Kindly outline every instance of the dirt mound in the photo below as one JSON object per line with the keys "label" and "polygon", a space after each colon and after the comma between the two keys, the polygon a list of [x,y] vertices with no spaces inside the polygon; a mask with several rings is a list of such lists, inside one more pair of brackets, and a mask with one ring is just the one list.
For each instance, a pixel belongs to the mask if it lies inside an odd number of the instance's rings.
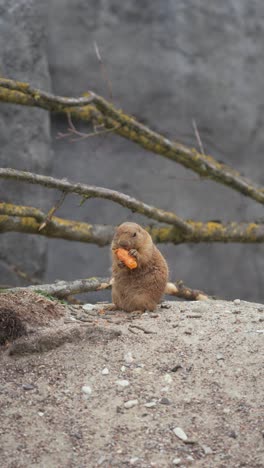
{"label": "dirt mound", "polygon": [[0,344],[3,344],[7,341],[13,340],[26,334],[31,327],[42,326],[48,325],[51,321],[58,320],[65,315],[65,307],[57,301],[53,301],[39,294],[28,291],[17,291],[19,292],[5,293],[0,294]]}

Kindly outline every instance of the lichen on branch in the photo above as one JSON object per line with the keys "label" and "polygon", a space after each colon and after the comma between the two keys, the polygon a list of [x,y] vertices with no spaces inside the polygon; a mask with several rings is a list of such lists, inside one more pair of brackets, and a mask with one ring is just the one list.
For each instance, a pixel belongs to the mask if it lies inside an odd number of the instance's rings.
{"label": "lichen on branch", "polygon": [[207,155],[202,154],[195,150],[177,142],[169,139],[145,126],[132,117],[117,109],[109,102],[102,97],[90,91],[83,96],[78,98],[71,98],[56,96],[39,90],[32,87],[27,83],[0,78],[0,101],[29,106],[39,107],[53,112],[66,113],[70,112],[72,117],[102,125],[123,137],[136,143],[150,151],[172,160],[195,172],[204,178],[209,178],[221,184],[225,185],[258,202],[264,204],[264,188],[241,176],[239,172]]}
{"label": "lichen on branch", "polygon": [[[35,234],[53,238],[90,243],[100,246],[105,246],[110,244],[114,233],[114,226],[108,225],[100,225],[64,219],[54,216],[49,220],[43,229],[39,231],[40,226],[47,217],[41,210],[33,207],[21,206],[4,203],[0,203],[0,233],[11,232],[17,232]],[[189,221],[193,229],[191,233],[185,233],[176,226],[167,226],[151,225],[145,227],[156,243],[171,243],[176,245],[184,243],[199,243],[203,242],[210,243],[215,242],[264,243],[264,224],[259,224],[255,222],[247,223],[240,223],[236,222],[224,223],[212,221],[207,222],[191,221]]]}

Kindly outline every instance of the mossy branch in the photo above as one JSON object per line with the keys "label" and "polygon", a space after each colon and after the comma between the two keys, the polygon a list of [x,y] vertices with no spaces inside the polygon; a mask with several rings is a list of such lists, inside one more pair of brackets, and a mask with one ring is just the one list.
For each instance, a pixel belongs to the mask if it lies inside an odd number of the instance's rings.
{"label": "mossy branch", "polygon": [[[54,216],[49,221],[43,229],[39,231],[40,226],[47,217],[41,210],[33,207],[21,206],[5,203],[0,203],[0,233],[11,232],[17,232],[41,235],[48,237],[96,244],[99,246],[105,246],[110,244],[114,233],[114,226],[92,224],[64,219]],[[150,233],[155,243],[171,243],[173,244],[210,242],[251,243],[264,243],[264,224],[259,224],[255,222],[249,223],[238,223],[236,222],[224,223],[213,221],[206,222],[188,221],[192,226],[193,229],[191,233],[184,233],[180,228],[169,226],[145,226],[146,230]]]}
{"label": "mossy branch", "polygon": [[0,79],[0,101],[16,104],[38,107],[54,112],[65,113],[70,113],[73,117],[87,121],[92,121],[99,125],[103,125],[121,136],[133,141],[146,149],[172,160],[197,173],[204,178],[208,178],[225,185],[251,198],[260,203],[264,204],[264,188],[258,186],[253,182],[241,176],[239,172],[226,165],[219,162],[212,157],[200,153],[194,149],[189,148],[179,143],[169,139],[158,133],[153,131],[130,116],[117,109],[108,101],[92,92],[88,92],[85,96],[77,98],[71,98],[55,96],[31,87],[28,83],[5,79]]}
{"label": "mossy branch", "polygon": [[65,193],[74,193],[83,197],[84,198],[101,198],[109,200],[119,204],[131,210],[160,222],[171,224],[178,227],[182,231],[190,233],[193,229],[191,225],[173,213],[162,210],[144,203],[134,198],[120,192],[101,187],[92,186],[79,183],[71,183],[65,179],[58,179],[29,172],[21,171],[8,168],[0,168],[0,178],[9,179],[40,185],[48,188],[57,189]]}

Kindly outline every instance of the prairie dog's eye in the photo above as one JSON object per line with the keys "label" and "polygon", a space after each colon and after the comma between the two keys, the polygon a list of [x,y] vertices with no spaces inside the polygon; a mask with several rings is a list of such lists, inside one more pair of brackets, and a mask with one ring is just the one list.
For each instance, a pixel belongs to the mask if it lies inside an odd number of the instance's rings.
{"label": "prairie dog's eye", "polygon": [[136,237],[137,233],[135,233],[137,232],[133,233],[132,237]]}

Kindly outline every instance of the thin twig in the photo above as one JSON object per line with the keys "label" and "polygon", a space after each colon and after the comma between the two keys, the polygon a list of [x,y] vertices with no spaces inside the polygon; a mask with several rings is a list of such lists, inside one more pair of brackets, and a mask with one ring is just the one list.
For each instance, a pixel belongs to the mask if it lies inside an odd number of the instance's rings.
{"label": "thin twig", "polygon": [[112,128],[105,128],[102,130],[91,132],[87,133],[78,131],[76,127],[74,125],[72,121],[71,114],[70,112],[67,112],[68,128],[66,133],[58,132],[56,139],[61,139],[70,137],[73,135],[77,135],[78,138],[70,138],[70,142],[75,142],[81,140],[92,137],[100,136],[103,134],[108,133],[115,132],[120,125],[117,125]]}
{"label": "thin twig", "polygon": [[48,223],[50,223],[54,214],[62,205],[65,199],[67,194],[64,191],[56,204],[50,209],[45,219],[41,224],[39,228],[39,232],[40,231],[46,227]]}
{"label": "thin twig", "polygon": [[103,60],[99,50],[99,48],[96,41],[94,41],[94,47],[97,58],[101,68],[101,72],[104,79],[107,85],[107,86],[109,93],[110,100],[113,101],[113,97],[112,84],[107,72],[106,67]]}
{"label": "thin twig", "polygon": [[131,325],[133,324],[129,325],[129,328],[136,329],[138,329],[142,331],[146,334],[157,334],[155,333],[157,332],[153,331],[147,329],[142,326],[138,325]]}
{"label": "thin twig", "polygon": [[195,119],[192,119],[192,123],[195,134],[199,147],[201,154],[205,155],[204,148],[202,142]]}

